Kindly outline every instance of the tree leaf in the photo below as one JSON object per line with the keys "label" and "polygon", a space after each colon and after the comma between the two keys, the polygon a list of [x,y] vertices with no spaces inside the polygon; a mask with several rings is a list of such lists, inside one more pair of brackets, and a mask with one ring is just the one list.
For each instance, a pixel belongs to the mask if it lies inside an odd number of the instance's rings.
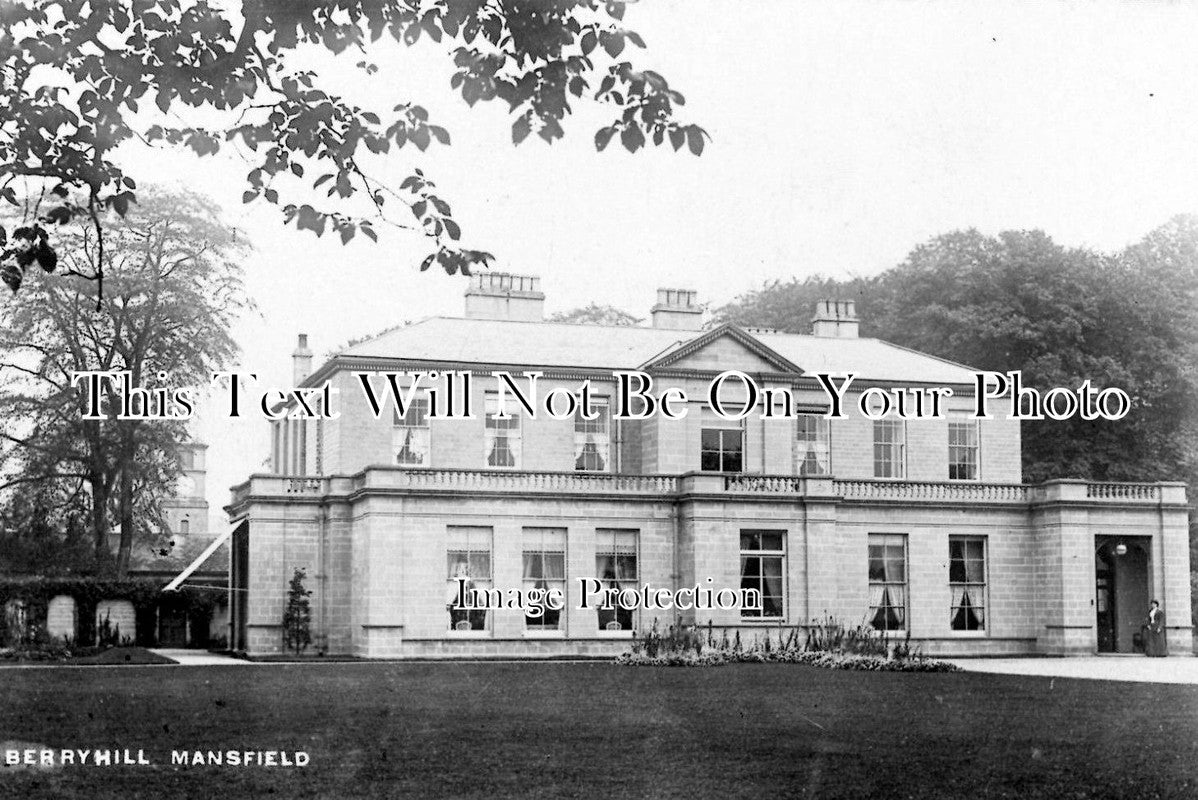
{"label": "tree leaf", "polygon": [[621,133],[621,142],[628,151],[634,153],[642,147],[645,142],[645,138],[639,126],[635,124],[629,124]]}
{"label": "tree leaf", "polygon": [[603,151],[607,146],[616,131],[615,126],[610,126],[599,129],[595,136],[595,144],[598,151]]}
{"label": "tree leaf", "polygon": [[512,125],[512,135],[513,143],[518,145],[528,136],[531,131],[531,126],[528,113],[517,118]]}

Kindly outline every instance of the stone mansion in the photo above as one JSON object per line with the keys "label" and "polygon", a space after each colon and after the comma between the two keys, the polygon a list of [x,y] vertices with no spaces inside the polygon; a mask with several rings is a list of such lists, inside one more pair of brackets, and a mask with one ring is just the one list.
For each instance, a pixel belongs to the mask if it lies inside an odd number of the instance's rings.
{"label": "stone mansion", "polygon": [[[707,625],[747,636],[826,619],[885,630],[936,654],[1080,654],[1135,651],[1149,599],[1159,598],[1166,612],[1172,652],[1191,652],[1187,500],[1181,483],[1127,484],[1068,480],[1022,483],[1018,420],[970,418],[974,377],[968,368],[859,335],[852,302],[820,302],[810,336],[725,325],[704,329],[694,292],[661,289],[647,325],[631,327],[546,323],[538,278],[490,272],[470,279],[463,318],[426,318],[349,347],[315,369],[303,335],[294,358],[297,385],[333,387],[335,419],[289,418],[273,424],[270,470],[234,487],[231,505],[231,644],[252,655],[282,652],[286,589],[295,569],[305,569],[311,598],[314,650],[372,658],[613,655],[627,648],[632,632],[673,623]],[[499,419],[493,379],[473,382],[473,419],[439,419],[424,400],[375,415],[356,374],[469,371],[476,377],[533,370],[544,390],[589,381],[597,390],[593,418],[531,417],[510,401]],[[712,586],[755,590],[761,602],[752,608],[657,611],[577,607],[579,580],[588,577],[615,588]],[[953,387],[944,418],[869,420],[850,402],[846,418],[828,419],[828,398],[812,374],[854,373],[850,397],[871,387]],[[714,376],[734,368],[763,386],[789,389],[798,407],[789,418],[726,420],[706,405],[706,388]],[[682,387],[690,399],[685,418],[612,419],[613,370],[642,370],[660,387]],[[463,581],[478,589],[560,589],[565,607],[534,616],[521,608],[464,611],[450,602]]]}

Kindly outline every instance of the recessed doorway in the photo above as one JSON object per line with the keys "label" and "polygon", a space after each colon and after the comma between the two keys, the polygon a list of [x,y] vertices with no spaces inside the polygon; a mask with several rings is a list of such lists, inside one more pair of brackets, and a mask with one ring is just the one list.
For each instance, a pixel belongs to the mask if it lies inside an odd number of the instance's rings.
{"label": "recessed doorway", "polygon": [[1096,536],[1095,571],[1097,635],[1097,648],[1099,653],[1128,653],[1143,652],[1140,630],[1150,601],[1149,570],[1151,540],[1146,537],[1122,536]]}

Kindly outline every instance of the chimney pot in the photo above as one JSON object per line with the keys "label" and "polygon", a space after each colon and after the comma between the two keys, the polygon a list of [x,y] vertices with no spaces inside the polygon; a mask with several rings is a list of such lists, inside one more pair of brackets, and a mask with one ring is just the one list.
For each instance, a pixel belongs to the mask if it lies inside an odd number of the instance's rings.
{"label": "chimney pot", "polygon": [[813,334],[816,336],[834,338],[857,338],[859,331],[859,321],[856,314],[854,301],[828,300],[820,300],[817,304],[815,314],[813,318]]}
{"label": "chimney pot", "polygon": [[539,276],[494,272],[485,272],[472,275],[465,293],[465,313],[467,318],[528,321],[542,321],[545,295],[540,289]]}
{"label": "chimney pot", "polygon": [[651,309],[652,326],[656,328],[676,330],[698,330],[702,328],[703,309],[697,303],[697,292],[689,289],[680,289],[662,288],[657,290],[657,302]]}
{"label": "chimney pot", "polygon": [[292,352],[293,368],[293,380],[295,386],[299,386],[312,372],[313,355],[308,345],[308,334],[298,334],[296,349]]}

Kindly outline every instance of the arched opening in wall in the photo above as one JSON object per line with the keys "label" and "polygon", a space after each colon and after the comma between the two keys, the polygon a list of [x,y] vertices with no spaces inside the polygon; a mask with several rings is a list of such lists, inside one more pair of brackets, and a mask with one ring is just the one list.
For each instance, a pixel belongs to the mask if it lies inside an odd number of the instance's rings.
{"label": "arched opening in wall", "polygon": [[1151,541],[1149,537],[1124,536],[1095,536],[1095,602],[1097,629],[1097,648],[1099,653],[1126,653],[1143,652],[1140,629],[1146,616],[1151,598],[1150,577],[1150,561]]}

